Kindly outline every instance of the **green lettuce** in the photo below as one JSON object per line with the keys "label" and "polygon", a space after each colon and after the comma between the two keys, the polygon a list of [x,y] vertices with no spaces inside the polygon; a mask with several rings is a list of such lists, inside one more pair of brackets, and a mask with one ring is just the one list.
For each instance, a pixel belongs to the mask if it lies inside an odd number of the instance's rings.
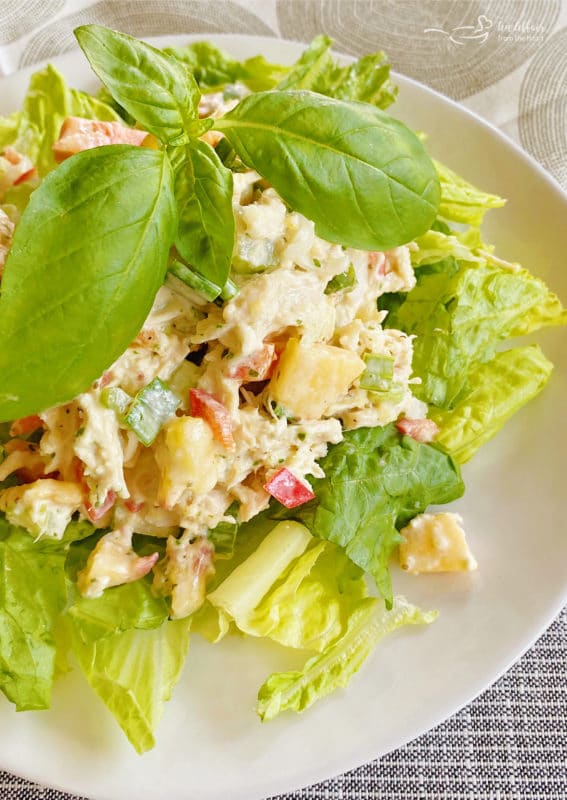
{"label": "green lettuce", "polygon": [[[415,238],[416,247],[410,251],[411,260],[414,267],[420,267],[436,265],[441,261],[450,258],[454,260],[467,261],[481,263],[485,261],[485,257],[477,255],[462,239],[462,235],[452,232],[447,227],[446,231],[432,229]],[[455,264],[455,272],[458,265]],[[437,267],[435,271],[440,271]],[[420,271],[420,275],[425,274]]]}
{"label": "green lettuce", "polygon": [[75,116],[106,121],[115,121],[121,119],[116,112],[100,100],[83,92],[68,87],[64,78],[52,65],[48,65],[44,70],[37,72],[32,76],[23,107],[23,116],[31,127],[37,132],[36,153],[31,157],[36,166],[41,177],[57,166],[52,151],[52,145],[58,139],[62,124],[68,116]]}
{"label": "green lettuce", "polygon": [[36,542],[25,530],[10,525],[4,518],[0,518],[0,688],[19,710],[44,709],[49,707],[55,666],[56,646],[54,632],[57,621],[66,604],[65,570],[66,544],[45,538]]}
{"label": "green lettuce", "polygon": [[430,416],[441,428],[435,440],[447,449],[459,463],[466,463],[482,445],[491,439],[511,416],[540,392],[551,376],[553,366],[536,344],[500,352],[488,363],[477,366],[467,377],[472,390],[451,410],[433,409]]}
{"label": "green lettuce", "polygon": [[[51,145],[58,139],[62,124],[68,116],[76,116],[107,121],[121,120],[120,116],[106,103],[88,94],[68,87],[63,77],[51,64],[46,68],[33,74],[24,101],[22,111],[0,120],[0,149],[10,145],[31,159],[38,170],[40,177],[56,167]],[[5,202],[11,202],[9,191]]]}
{"label": "green lettuce", "polygon": [[429,505],[446,503],[461,496],[464,490],[458,466],[451,457],[436,445],[421,444],[403,435],[392,424],[384,427],[363,428],[345,433],[344,440],[330,449],[320,463],[326,477],[311,482],[316,499],[298,509],[277,511],[277,516],[296,518],[303,522],[313,535],[341,546],[352,561],[373,577],[388,606],[392,601],[392,589],[388,563],[393,550],[400,541],[398,530],[417,514],[423,512]]}
{"label": "green lettuce", "polygon": [[558,299],[543,282],[522,269],[509,269],[488,258],[480,263],[457,262],[457,271],[450,259],[444,259],[440,269],[419,270],[417,285],[401,303],[398,298],[384,300],[381,306],[390,311],[385,323],[388,327],[397,328],[417,337],[414,341],[413,370],[422,383],[414,387],[414,394],[429,404],[444,409],[451,409],[464,398],[471,389],[469,374],[478,364],[487,362],[494,357],[498,344],[509,337],[528,333],[543,326],[565,324],[567,316]]}
{"label": "green lettuce", "polygon": [[436,618],[436,612],[423,612],[400,597],[396,597],[392,609],[386,610],[383,602],[371,597],[362,601],[349,618],[345,632],[340,638],[332,643],[321,653],[309,659],[301,670],[272,674],[259,690],[257,711],[263,721],[271,720],[280,713],[287,710],[302,711],[340,687],[345,687],[354,673],[359,669],[365,659],[384,636],[405,625],[430,623]]}
{"label": "green lettuce", "polygon": [[[93,537],[71,545],[66,565],[68,584],[68,607],[60,637],[62,645],[70,649],[75,656],[89,684],[106,705],[137,751],[141,753],[155,745],[154,732],[162,713],[164,704],[170,697],[178,678],[188,650],[190,620],[168,621],[169,608],[166,601],[152,593],[150,576],[134,582],[107,589],[99,598],[81,598],[76,589],[76,578],[101,534],[97,532]],[[145,554],[156,551],[156,540],[136,536],[138,552]],[[139,539],[147,540],[139,546]]]}
{"label": "green lettuce", "polygon": [[26,133],[26,122],[22,113],[18,111],[6,117],[0,118],[0,152],[6,147],[12,145],[18,140],[23,141]]}
{"label": "green lettuce", "polygon": [[309,90],[341,100],[367,102],[384,110],[395,101],[397,89],[390,81],[390,66],[386,55],[382,52],[366,55],[350,65],[341,66],[333,60],[330,51],[332,40],[325,36],[321,35],[316,37],[286,77],[276,87],[281,90]]}
{"label": "green lettuce", "polygon": [[440,216],[447,220],[479,227],[487,210],[504,206],[507,201],[496,195],[490,194],[478,189],[444,165],[434,160],[435,166],[440,180],[441,192],[441,201],[439,209]]}
{"label": "green lettuce", "polygon": [[238,81],[244,84],[252,91],[266,91],[275,87],[291,68],[269,62],[262,56],[256,56],[240,62],[210,43],[202,41],[178,48],[170,47],[164,49],[165,53],[182,61],[193,74],[200,88],[206,91],[213,91],[222,89],[228,84],[232,84]]}
{"label": "green lettuce", "polygon": [[229,623],[233,622],[240,631],[251,636],[268,637],[287,647],[320,651],[344,632],[348,617],[368,593],[362,570],[353,564],[341,549],[327,542],[315,540],[303,525],[293,522],[282,522],[275,526],[252,554],[231,572],[208,597],[208,601]]}
{"label": "green lettuce", "polygon": [[68,610],[80,637],[85,641],[94,641],[105,636],[133,629],[152,629],[160,626],[168,618],[169,610],[164,598],[155,597],[151,591],[151,578],[144,578],[137,581],[108,589],[98,598],[91,599],[78,596]]}
{"label": "green lettuce", "polygon": [[89,684],[108,708],[138,753],[143,753],[155,745],[154,733],[162,714],[164,703],[169,700],[177,682],[187,655],[189,640],[190,620],[165,621],[160,627],[149,630],[129,630],[85,643],[73,621],[71,631],[73,651]]}
{"label": "green lettuce", "polygon": [[[155,596],[151,589],[152,576],[149,575],[139,580],[106,589],[100,597],[92,598],[81,597],[76,588],[77,574],[85,565],[90,554],[104,531],[83,540],[74,543],[67,556],[66,567],[69,595],[67,613],[72,619],[77,635],[85,642],[93,642],[100,638],[134,629],[142,630],[157,628],[168,618],[169,608],[164,598]],[[147,555],[159,550],[163,553],[163,544],[158,540],[145,536],[136,537],[136,548],[139,555]],[[139,545],[139,539],[145,540]]]}

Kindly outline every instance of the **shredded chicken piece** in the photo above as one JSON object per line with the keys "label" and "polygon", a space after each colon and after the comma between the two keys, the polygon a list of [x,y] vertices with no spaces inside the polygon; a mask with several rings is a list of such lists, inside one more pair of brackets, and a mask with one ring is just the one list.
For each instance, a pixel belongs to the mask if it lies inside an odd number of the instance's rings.
{"label": "shredded chicken piece", "polygon": [[106,588],[136,581],[149,573],[156,563],[159,557],[157,552],[144,557],[138,556],[132,548],[132,529],[123,527],[104,535],[99,541],[89,556],[85,568],[79,572],[77,582],[78,589],[82,596],[90,598],[100,597]]}
{"label": "shredded chicken piece", "polygon": [[166,549],[166,556],[155,570],[154,589],[158,594],[166,596],[171,595],[172,618],[180,618],[188,616],[201,607],[205,599],[206,585],[207,579],[215,573],[213,560],[214,554],[214,546],[205,538],[200,537],[193,541],[185,534],[179,539],[172,537],[168,538]]}

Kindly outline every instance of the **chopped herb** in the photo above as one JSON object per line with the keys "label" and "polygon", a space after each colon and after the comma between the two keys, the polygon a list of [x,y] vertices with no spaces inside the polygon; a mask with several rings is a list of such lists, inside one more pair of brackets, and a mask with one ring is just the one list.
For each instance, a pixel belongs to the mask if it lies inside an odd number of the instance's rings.
{"label": "chopped herb", "polygon": [[342,290],[349,291],[357,284],[356,275],[353,264],[351,263],[346,271],[337,275],[329,281],[325,289],[325,294],[332,294]]}

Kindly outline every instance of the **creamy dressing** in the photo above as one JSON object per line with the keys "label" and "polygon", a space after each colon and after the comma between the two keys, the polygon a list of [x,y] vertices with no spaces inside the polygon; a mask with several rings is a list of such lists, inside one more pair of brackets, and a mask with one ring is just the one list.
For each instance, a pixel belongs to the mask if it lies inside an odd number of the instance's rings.
{"label": "creamy dressing", "polygon": [[[229,509],[236,502],[238,520],[248,520],[267,506],[270,497],[263,486],[283,466],[301,480],[324,476],[318,463],[331,445],[341,441],[344,428],[383,425],[403,416],[424,417],[427,408],[411,394],[412,339],[406,333],[381,327],[386,313],[377,310],[377,298],[386,291],[407,291],[416,283],[407,245],[385,253],[370,253],[330,243],[317,236],[313,223],[289,208],[253,171],[234,174],[235,258],[238,295],[221,307],[203,300],[176,279],[169,278],[159,292],[143,328],[127,350],[90,389],[68,404],[43,412],[44,432],[38,448],[46,470],[58,479],[0,492],[0,504],[12,522],[23,525],[34,535],[61,535],[73,513],[113,500],[102,522],[114,528],[113,534],[103,538],[80,580],[85,594],[92,596],[119,582],[131,580],[142,567],[130,547],[132,532],[168,538],[167,555],[156,571],[156,591],[175,595],[175,615],[196,604],[194,590],[203,580],[184,588],[175,581],[191,581],[188,565],[208,561],[210,549],[189,549],[221,521],[231,521]],[[155,378],[170,382],[182,401],[177,416],[172,415],[151,446],[145,447],[104,400],[105,389],[120,388],[132,398]],[[230,448],[219,443],[209,421],[190,416],[189,386],[213,395],[226,409],[233,442]],[[363,389],[360,385],[367,355],[391,357],[396,392],[390,396]],[[291,341],[306,358],[303,365],[286,356],[291,378],[278,376],[278,367],[262,382],[255,382],[253,367],[262,352],[281,360]],[[64,482],[75,486],[74,505],[38,487]],[[271,385],[295,402],[291,410],[277,407]],[[206,347],[201,366],[187,366],[186,355],[200,347]],[[209,101],[208,113],[216,113],[218,98]],[[329,283],[340,275],[344,288]],[[307,363],[311,375],[301,374]],[[300,397],[294,386],[304,389]]]}

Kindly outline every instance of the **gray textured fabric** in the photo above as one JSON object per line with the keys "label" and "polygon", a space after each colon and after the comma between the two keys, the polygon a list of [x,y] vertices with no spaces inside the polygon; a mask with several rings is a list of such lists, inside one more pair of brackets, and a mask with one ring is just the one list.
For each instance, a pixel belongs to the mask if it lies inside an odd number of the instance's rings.
{"label": "gray textured fabric", "polygon": [[[567,187],[567,126],[565,120],[565,79],[567,60],[567,3],[560,0],[317,0],[214,0],[120,0],[81,0],[0,0],[0,76],[72,48],[72,27],[88,21],[117,27],[139,36],[176,32],[246,32],[306,40],[319,31],[335,37],[337,49],[359,55],[380,45],[386,47],[396,68],[463,102],[517,140]],[[278,800],[527,800],[565,800],[567,796],[567,611],[555,623],[515,667],[473,703],[440,726],[392,754],[332,780],[283,796]],[[72,797],[0,772],[0,800],[68,800]],[[438,59],[441,42],[444,56]]]}

